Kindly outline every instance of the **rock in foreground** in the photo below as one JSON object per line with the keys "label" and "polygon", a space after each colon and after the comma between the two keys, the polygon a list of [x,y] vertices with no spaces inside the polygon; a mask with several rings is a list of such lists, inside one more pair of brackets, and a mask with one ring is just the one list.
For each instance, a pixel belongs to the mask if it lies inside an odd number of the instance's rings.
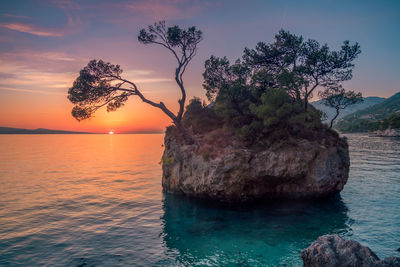
{"label": "rock in foreground", "polygon": [[367,267],[378,266],[391,267],[400,266],[400,257],[389,257],[383,260],[381,260],[368,248],[355,241],[342,239],[337,235],[326,235],[320,237],[306,249],[301,252],[301,256],[305,267],[317,267],[321,266],[338,267],[354,266]]}
{"label": "rock in foreground", "polygon": [[220,134],[211,142],[209,136],[196,136],[196,143],[189,145],[178,142],[173,130],[167,130],[165,138],[165,150],[163,156],[163,173],[162,184],[166,191],[194,197],[204,198],[226,202],[245,202],[258,199],[273,199],[286,198],[290,199],[323,197],[340,192],[343,188],[347,181],[349,169],[349,156],[347,142],[339,137],[331,135],[311,141],[306,139],[300,139],[287,143],[283,143],[260,149],[251,149],[239,145]]}

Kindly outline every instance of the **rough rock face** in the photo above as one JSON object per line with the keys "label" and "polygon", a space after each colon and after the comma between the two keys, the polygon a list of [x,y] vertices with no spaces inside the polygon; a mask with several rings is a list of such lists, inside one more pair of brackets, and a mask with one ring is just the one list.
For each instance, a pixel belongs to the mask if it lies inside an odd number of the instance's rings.
{"label": "rough rock face", "polygon": [[383,260],[381,260],[368,248],[355,241],[342,239],[337,235],[326,235],[320,237],[306,249],[301,252],[301,256],[305,267],[317,267],[321,266],[338,267],[354,266],[365,267],[379,266],[390,267],[400,266],[400,257],[389,257]]}
{"label": "rough rock face", "polygon": [[327,196],[340,192],[343,188],[347,181],[349,168],[348,144],[338,137],[332,143],[332,137],[330,140],[310,141],[303,139],[297,141],[295,145],[290,145],[266,148],[262,150],[255,150],[242,148],[229,144],[221,148],[215,147],[216,155],[209,157],[199,152],[205,144],[200,141],[190,145],[184,145],[178,142],[171,132],[167,130],[165,138],[165,149],[162,160],[163,164],[163,172],[162,183],[165,190],[169,192],[183,194],[190,196],[230,202],[244,202],[261,198],[310,198]]}

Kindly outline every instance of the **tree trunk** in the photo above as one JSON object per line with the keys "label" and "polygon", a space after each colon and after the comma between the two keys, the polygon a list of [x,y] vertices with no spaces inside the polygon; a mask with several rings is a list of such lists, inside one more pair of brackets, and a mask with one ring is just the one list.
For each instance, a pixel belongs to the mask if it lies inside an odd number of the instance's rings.
{"label": "tree trunk", "polygon": [[333,117],[330,123],[330,130],[333,126],[333,123],[336,118],[337,118],[339,114],[339,110],[340,109],[336,108],[336,116],[335,114],[334,119]]}
{"label": "tree trunk", "polygon": [[306,113],[308,109],[308,97],[305,97],[304,102],[304,109]]}

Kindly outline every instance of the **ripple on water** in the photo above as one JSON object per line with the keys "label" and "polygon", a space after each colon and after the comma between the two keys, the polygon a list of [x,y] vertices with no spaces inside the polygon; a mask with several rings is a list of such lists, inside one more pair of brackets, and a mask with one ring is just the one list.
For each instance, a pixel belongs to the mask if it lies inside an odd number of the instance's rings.
{"label": "ripple on water", "polygon": [[351,160],[350,178],[341,195],[329,199],[301,202],[276,202],[261,206],[230,208],[218,206],[214,203],[197,201],[162,193],[161,186],[161,167],[158,163],[162,154],[163,135],[30,135],[0,135],[0,266],[133,266],[186,266],[190,265],[243,266],[301,266],[300,252],[320,235],[336,233],[342,236],[350,237],[367,245],[381,257],[399,254],[396,249],[400,247],[400,140],[365,136],[352,134],[348,136]]}

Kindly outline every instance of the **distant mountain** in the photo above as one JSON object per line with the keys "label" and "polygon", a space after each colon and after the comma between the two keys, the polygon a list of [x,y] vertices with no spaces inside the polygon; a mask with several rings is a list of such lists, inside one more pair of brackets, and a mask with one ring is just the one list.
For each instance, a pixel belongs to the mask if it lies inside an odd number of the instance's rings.
{"label": "distant mountain", "polygon": [[40,128],[31,130],[31,129],[12,128],[8,127],[0,127],[0,134],[90,134],[87,132],[76,132],[72,131],[54,130]]}
{"label": "distant mountain", "polygon": [[355,112],[344,117],[336,124],[336,128],[344,132],[363,132],[380,130],[384,130],[388,128],[393,127],[393,125],[397,125],[397,122],[400,118],[400,92],[380,103],[361,110]]}
{"label": "distant mountain", "polygon": [[[387,99],[380,97],[365,97],[363,102],[358,104],[352,105],[347,108],[343,110],[340,110],[340,113],[337,119],[338,120],[346,116],[359,110],[361,110],[377,104],[381,103]],[[317,101],[310,103],[317,109],[324,112],[327,116],[326,122],[330,122],[334,116],[336,112],[335,109],[327,106],[322,103],[322,99]]]}

